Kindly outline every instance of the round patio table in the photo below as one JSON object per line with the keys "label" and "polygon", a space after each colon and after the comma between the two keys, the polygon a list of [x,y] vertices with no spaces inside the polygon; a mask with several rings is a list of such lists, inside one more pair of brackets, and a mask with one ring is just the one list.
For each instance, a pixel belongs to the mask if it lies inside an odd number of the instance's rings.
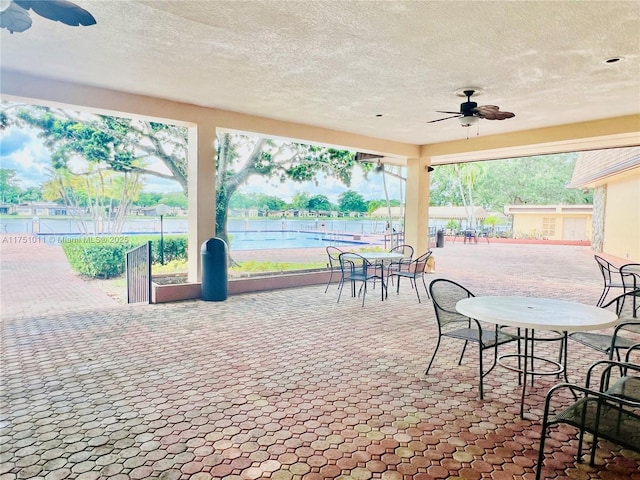
{"label": "round patio table", "polygon": [[[384,301],[387,287],[387,280],[385,277],[385,264],[400,260],[404,257],[401,253],[393,252],[346,252],[341,255],[348,260],[350,257],[357,260],[358,256],[363,258],[372,264],[371,267],[381,269],[380,277],[382,285],[382,301]],[[355,289],[352,287],[352,296],[355,296]]]}
{"label": "round patio table", "polygon": [[[520,415],[523,419],[523,405],[526,392],[527,376],[544,375],[558,375],[563,373],[566,381],[567,345],[568,332],[597,330],[614,326],[618,321],[617,315],[610,311],[597,307],[580,303],[548,298],[516,296],[480,296],[462,299],[456,303],[456,311],[470,318],[500,326],[516,327],[519,336],[524,342],[524,352],[499,356],[497,362],[504,367],[523,374]],[[534,355],[534,341],[548,341],[551,340],[561,341],[561,354],[558,362]],[[559,332],[559,337],[535,339],[535,330]],[[554,370],[535,370],[534,360],[555,366]],[[507,361],[514,358],[518,360],[518,366],[514,367]],[[527,367],[531,363],[531,370]],[[520,334],[523,329],[524,335]]]}

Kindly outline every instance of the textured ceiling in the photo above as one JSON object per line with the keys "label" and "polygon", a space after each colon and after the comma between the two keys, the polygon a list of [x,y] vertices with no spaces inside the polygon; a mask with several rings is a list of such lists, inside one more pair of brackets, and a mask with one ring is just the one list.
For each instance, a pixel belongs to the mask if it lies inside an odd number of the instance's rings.
{"label": "textured ceiling", "polygon": [[[33,27],[22,33],[1,32],[1,64],[3,69],[119,90],[415,144],[424,144],[465,138],[467,132],[455,119],[431,124],[425,122],[443,117],[436,110],[457,110],[463,100],[454,93],[465,86],[479,87],[484,93],[475,100],[481,105],[494,104],[517,115],[505,121],[479,121],[480,136],[640,113],[640,1],[491,1],[253,1],[132,0],[110,1],[74,0],[93,14],[98,24],[88,27],[71,27],[33,15]],[[621,62],[607,64],[605,59],[622,56]],[[476,126],[468,132],[475,136]]]}

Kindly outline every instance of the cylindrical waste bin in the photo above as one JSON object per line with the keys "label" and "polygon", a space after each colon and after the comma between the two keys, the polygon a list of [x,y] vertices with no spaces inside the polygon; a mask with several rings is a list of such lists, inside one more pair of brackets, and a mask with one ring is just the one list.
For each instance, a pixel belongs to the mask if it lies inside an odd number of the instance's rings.
{"label": "cylindrical waste bin", "polygon": [[223,301],[227,299],[228,295],[228,281],[227,274],[228,252],[226,243],[221,238],[211,238],[202,244],[201,250],[202,270],[202,281],[201,286],[202,296],[202,300],[209,301]]}
{"label": "cylindrical waste bin", "polygon": [[436,247],[439,248],[443,248],[444,246],[444,230],[440,229],[437,232],[436,243]]}

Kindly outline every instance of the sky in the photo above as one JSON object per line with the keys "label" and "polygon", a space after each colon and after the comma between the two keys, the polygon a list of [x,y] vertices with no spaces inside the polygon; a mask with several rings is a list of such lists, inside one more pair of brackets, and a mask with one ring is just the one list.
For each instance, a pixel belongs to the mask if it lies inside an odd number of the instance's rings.
{"label": "sky", "polygon": [[[12,127],[0,132],[0,168],[16,170],[16,177],[21,188],[39,187],[48,180],[51,163],[50,153],[34,129]],[[333,178],[320,178],[317,185],[313,182],[297,183],[289,181],[282,184],[276,179],[268,180],[261,177],[252,177],[240,190],[244,194],[255,193],[275,196],[289,202],[296,192],[306,192],[312,195],[326,195],[332,203],[337,203],[339,195],[349,189],[353,190],[361,194],[365,200],[384,199],[384,191],[381,174],[370,172],[367,181],[359,167],[355,168],[352,183],[349,188]],[[154,176],[146,176],[144,191],[162,193],[180,191],[181,187],[177,182],[165,180]],[[402,180],[387,175],[387,187],[390,199],[402,199],[404,192],[404,184]],[[169,174],[168,168],[159,162],[149,167]]]}

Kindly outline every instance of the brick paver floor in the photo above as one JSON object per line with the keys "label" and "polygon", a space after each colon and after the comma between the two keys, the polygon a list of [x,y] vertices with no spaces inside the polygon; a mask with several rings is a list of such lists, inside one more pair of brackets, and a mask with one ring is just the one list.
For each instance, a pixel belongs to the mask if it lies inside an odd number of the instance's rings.
{"label": "brick paver floor", "polygon": [[2,318],[29,317],[37,313],[53,313],[70,310],[107,307],[117,305],[117,302],[89,282],[83,280],[72,272],[65,255],[61,247],[46,244],[37,237],[26,234],[19,235],[0,235],[0,312]]}
{"label": "brick paver floor", "polygon": [[[33,250],[17,261],[2,247],[2,362],[0,436],[0,480],[17,479],[254,479],[468,479],[533,479],[544,395],[556,378],[537,378],[526,399],[527,420],[519,419],[519,389],[516,374],[497,367],[486,379],[484,402],[478,399],[475,349],[470,347],[461,366],[457,365],[460,343],[445,340],[428,377],[423,372],[436,340],[435,318],[429,301],[419,304],[408,285],[382,303],[373,292],[364,305],[347,295],[337,305],[335,288],[324,294],[324,285],[233,296],[224,302],[185,301],[171,304],[127,307],[76,279],[62,266],[32,273],[29,260],[45,253]],[[435,251],[437,275],[459,281],[478,294],[542,295],[594,304],[600,294],[600,278],[588,247],[449,244]],[[546,478],[640,480],[640,456],[603,441],[594,468],[574,462],[578,442],[573,428],[559,427],[549,440],[544,471]],[[586,366],[602,356],[573,342],[569,352],[569,379],[582,382]],[[538,353],[556,356],[555,346],[539,348]]]}

